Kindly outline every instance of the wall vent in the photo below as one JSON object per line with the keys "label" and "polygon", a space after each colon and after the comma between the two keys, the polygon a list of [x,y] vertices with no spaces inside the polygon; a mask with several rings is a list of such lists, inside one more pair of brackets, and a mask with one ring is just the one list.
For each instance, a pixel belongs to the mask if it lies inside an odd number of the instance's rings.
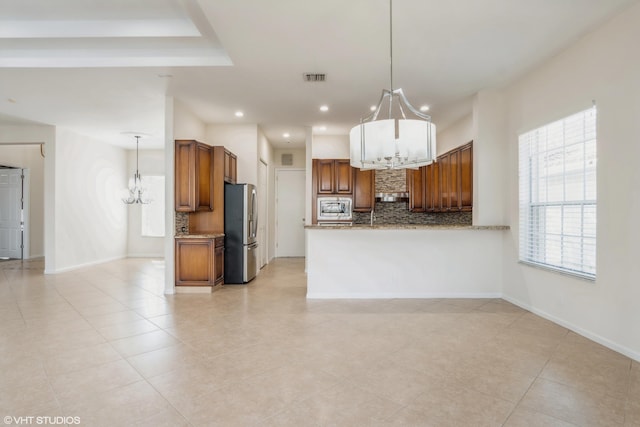
{"label": "wall vent", "polygon": [[281,165],[286,166],[292,166],[293,164],[293,154],[291,153],[283,153],[281,156]]}
{"label": "wall vent", "polygon": [[326,81],[326,74],[322,73],[303,73],[303,78],[305,82],[322,82]]}

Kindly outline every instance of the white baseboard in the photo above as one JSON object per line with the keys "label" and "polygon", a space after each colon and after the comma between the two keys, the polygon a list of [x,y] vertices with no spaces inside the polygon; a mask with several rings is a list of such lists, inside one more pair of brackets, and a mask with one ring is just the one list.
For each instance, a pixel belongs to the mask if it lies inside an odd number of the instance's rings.
{"label": "white baseboard", "polygon": [[503,296],[499,293],[392,293],[327,293],[317,292],[315,293],[307,293],[306,299],[422,299],[445,298],[453,299],[460,298],[487,299],[501,298]]}
{"label": "white baseboard", "polygon": [[119,256],[98,260],[72,266],[54,269],[56,270],[54,272],[45,270],[44,274],[56,274],[76,270],[109,262],[119,260],[126,258],[127,257],[124,255]]}
{"label": "white baseboard", "polygon": [[160,253],[131,253],[127,254],[126,258],[164,258],[164,253],[162,252]]}
{"label": "white baseboard", "polygon": [[509,296],[503,295],[502,299],[529,311],[552,322],[557,324],[608,348],[624,355],[640,363],[640,353],[627,348],[599,335],[577,326],[565,320],[550,314],[542,310],[537,309],[529,305]]}

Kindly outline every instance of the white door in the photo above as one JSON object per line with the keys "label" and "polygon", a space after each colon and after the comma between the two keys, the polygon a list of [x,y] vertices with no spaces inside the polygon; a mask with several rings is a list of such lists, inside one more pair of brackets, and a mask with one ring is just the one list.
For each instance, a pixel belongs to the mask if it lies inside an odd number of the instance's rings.
{"label": "white door", "polygon": [[276,253],[278,257],[303,257],[305,254],[305,232],[304,228],[305,222],[305,183],[306,181],[304,169],[280,169],[276,171],[276,207],[277,211],[276,234]]}
{"label": "white door", "polygon": [[259,162],[258,189],[258,260],[258,269],[262,268],[267,263],[268,245],[267,227],[268,221],[267,206],[268,194],[267,190],[268,186],[268,180],[267,165],[261,159]]}
{"label": "white door", "polygon": [[22,169],[0,169],[0,257],[22,259],[22,194],[23,186],[22,175],[23,177]]}

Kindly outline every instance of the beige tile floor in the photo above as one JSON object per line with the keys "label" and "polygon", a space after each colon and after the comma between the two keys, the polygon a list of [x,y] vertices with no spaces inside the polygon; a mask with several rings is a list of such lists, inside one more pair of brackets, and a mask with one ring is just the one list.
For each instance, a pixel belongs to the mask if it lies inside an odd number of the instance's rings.
{"label": "beige tile floor", "polygon": [[163,296],[163,263],[131,258],[58,275],[42,274],[42,262],[0,262],[0,415],[15,417],[59,416],[78,417],[85,426],[575,426],[640,426],[640,365],[623,356],[502,300],[306,300],[302,259],[280,259],[273,262],[249,286],[228,286],[213,294]]}

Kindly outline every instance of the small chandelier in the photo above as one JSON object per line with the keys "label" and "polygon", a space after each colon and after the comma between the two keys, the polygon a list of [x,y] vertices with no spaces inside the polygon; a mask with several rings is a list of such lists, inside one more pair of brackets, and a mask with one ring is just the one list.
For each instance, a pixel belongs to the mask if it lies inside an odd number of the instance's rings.
{"label": "small chandelier", "polygon": [[416,168],[430,164],[436,161],[436,127],[431,122],[431,117],[419,111],[409,103],[401,88],[393,89],[393,50],[392,27],[392,0],[389,1],[390,35],[390,90],[383,90],[381,98],[371,114],[361,120],[360,124],[352,128],[350,132],[350,162],[351,166],[363,169],[395,169]]}
{"label": "small chandelier", "polygon": [[140,136],[136,135],[136,170],[135,174],[133,178],[129,180],[128,191],[128,196],[121,198],[125,204],[147,204],[151,202],[151,200],[143,195],[146,189],[142,186],[142,179],[138,169],[139,149],[139,142]]}

